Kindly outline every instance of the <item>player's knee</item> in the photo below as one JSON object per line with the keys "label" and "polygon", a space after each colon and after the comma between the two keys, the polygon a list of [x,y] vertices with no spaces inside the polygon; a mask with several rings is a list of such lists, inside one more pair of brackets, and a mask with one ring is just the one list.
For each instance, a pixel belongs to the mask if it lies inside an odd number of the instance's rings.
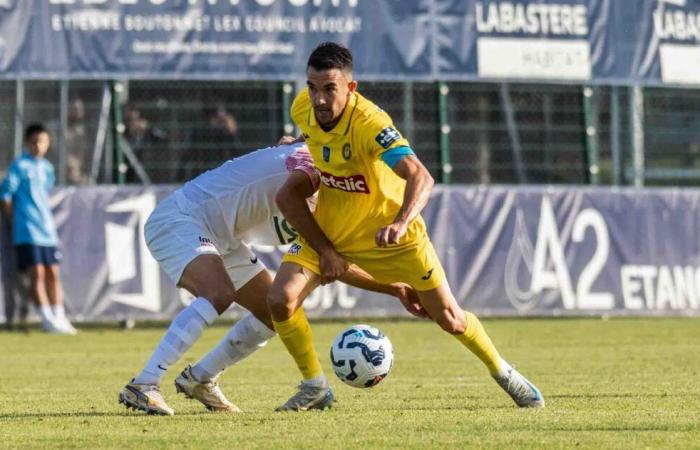
{"label": "player's knee", "polygon": [[291,298],[284,291],[280,290],[271,289],[267,297],[267,303],[273,319],[278,321],[285,320],[292,316],[294,312],[294,306]]}
{"label": "player's knee", "polygon": [[466,331],[466,324],[462,317],[456,316],[448,312],[450,311],[446,311],[441,314],[435,318],[435,321],[442,329],[448,333],[457,335],[462,334]]}
{"label": "player's knee", "polygon": [[32,266],[28,272],[29,274],[29,281],[32,288],[36,288],[38,286],[43,286],[46,280],[46,275],[43,267],[39,266]]}
{"label": "player's knee", "polygon": [[235,300],[235,289],[229,288],[220,288],[218,289],[213,289],[203,293],[202,297],[209,301],[219,314],[221,314],[226,311]]}

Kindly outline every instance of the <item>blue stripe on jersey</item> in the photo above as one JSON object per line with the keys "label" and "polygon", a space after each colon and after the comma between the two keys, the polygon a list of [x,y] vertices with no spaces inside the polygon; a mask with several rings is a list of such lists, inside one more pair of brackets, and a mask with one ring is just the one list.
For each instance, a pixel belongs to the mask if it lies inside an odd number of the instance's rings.
{"label": "blue stripe on jersey", "polygon": [[387,165],[393,169],[400,160],[407,156],[415,155],[414,151],[410,147],[406,146],[401,146],[390,149],[384,152],[380,155],[382,159]]}

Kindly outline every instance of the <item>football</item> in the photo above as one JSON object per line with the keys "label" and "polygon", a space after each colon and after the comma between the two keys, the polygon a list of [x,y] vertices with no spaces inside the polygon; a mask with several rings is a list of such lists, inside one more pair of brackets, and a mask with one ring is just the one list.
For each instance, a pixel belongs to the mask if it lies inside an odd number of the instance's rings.
{"label": "football", "polygon": [[330,356],[335,374],[345,383],[351,386],[361,388],[368,388],[376,385],[387,376],[393,364],[393,349],[391,341],[378,329],[369,325],[359,324],[345,329],[337,335],[331,347]]}

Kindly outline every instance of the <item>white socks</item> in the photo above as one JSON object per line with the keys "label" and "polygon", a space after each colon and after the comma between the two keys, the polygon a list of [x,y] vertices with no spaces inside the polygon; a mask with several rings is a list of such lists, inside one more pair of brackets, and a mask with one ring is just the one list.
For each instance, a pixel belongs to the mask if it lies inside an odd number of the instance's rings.
{"label": "white socks", "polygon": [[133,381],[137,384],[152,384],[159,385],[168,367],[179,359],[201,335],[205,327],[211,324],[219,315],[210,302],[202,297],[199,297],[177,315],[142,371]]}
{"label": "white socks", "polygon": [[39,310],[40,315],[43,323],[49,323],[47,322],[53,323],[55,319],[53,312],[50,305],[40,305]]}
{"label": "white socks", "polygon": [[57,321],[61,322],[66,320],[65,314],[65,310],[63,305],[51,305],[51,310],[56,321]]}
{"label": "white socks", "polygon": [[206,355],[195,365],[191,369],[191,373],[198,381],[205,382],[211,380],[228,367],[235,364],[266,345],[267,341],[276,335],[276,332],[270,329],[253,315],[249,314],[234,325],[216,347]]}

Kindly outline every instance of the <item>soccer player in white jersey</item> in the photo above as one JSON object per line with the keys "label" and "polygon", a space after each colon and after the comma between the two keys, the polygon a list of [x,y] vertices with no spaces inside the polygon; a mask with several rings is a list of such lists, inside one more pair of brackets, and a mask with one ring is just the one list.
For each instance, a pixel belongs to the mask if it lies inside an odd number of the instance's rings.
{"label": "soccer player in white jersey", "polygon": [[[241,410],[225,398],[216,381],[221,372],[265,345],[275,334],[266,300],[272,277],[247,244],[281,245],[291,243],[296,235],[278,209],[274,198],[288,177],[307,179],[313,193],[318,187],[319,179],[305,144],[295,144],[262,149],[228,162],[215,169],[198,176],[158,204],[145,226],[145,237],[149,250],[169,277],[196,297],[194,301],[177,315],[141,372],[119,392],[119,403],[153,414],[174,415],[174,410],[168,406],[160,392],[160,385],[167,369],[179,359],[201,335],[205,327],[210,324],[235,301],[251,312],[235,324],[215,348],[195,365],[186,367],[175,381],[176,390],[200,401],[210,410],[236,412]],[[355,286],[396,296],[408,311],[420,317],[426,316],[413,290],[406,284],[381,285],[355,266],[340,280]]]}

